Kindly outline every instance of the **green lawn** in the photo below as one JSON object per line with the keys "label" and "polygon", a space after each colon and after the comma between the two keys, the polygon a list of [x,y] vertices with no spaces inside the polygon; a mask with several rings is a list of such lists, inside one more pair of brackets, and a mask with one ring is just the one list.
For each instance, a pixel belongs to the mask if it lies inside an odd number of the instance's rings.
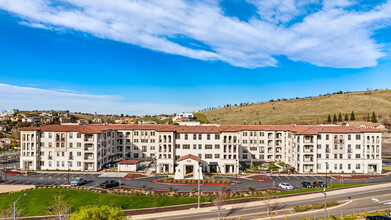
{"label": "green lawn", "polygon": [[[36,216],[49,215],[47,208],[53,199],[55,195],[62,195],[67,203],[72,206],[72,212],[76,211],[81,207],[91,204],[99,206],[103,205],[107,205],[119,207],[123,209],[133,209],[159,207],[193,203],[197,203],[197,198],[183,197],[162,197],[140,196],[117,195],[96,193],[71,189],[55,189],[50,188],[46,189],[36,189],[23,192],[19,192],[8,194],[4,194],[0,195],[0,209],[4,209],[9,208],[18,197],[24,193],[28,193],[18,201],[17,206],[18,207],[23,209],[23,216]],[[202,198],[202,202],[210,200]]]}
{"label": "green lawn", "polygon": [[385,170],[391,170],[391,166],[383,166],[382,169]]}

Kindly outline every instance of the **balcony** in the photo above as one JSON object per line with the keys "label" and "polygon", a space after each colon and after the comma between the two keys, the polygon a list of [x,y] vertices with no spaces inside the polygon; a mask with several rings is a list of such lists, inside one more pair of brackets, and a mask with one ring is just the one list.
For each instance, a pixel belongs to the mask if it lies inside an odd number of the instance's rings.
{"label": "balcony", "polygon": [[347,152],[348,153],[352,153],[352,149],[348,149]]}
{"label": "balcony", "polygon": [[344,140],[342,139],[334,139],[334,144],[344,144]]}
{"label": "balcony", "polygon": [[309,157],[311,158],[304,158],[304,160],[302,161],[307,162],[313,162],[313,157]]}
{"label": "balcony", "polygon": [[73,160],[73,156],[69,156],[69,160]]}
{"label": "balcony", "polygon": [[94,160],[94,157],[92,156],[85,156],[84,159],[87,160]]}
{"label": "balcony", "polygon": [[314,149],[313,151],[313,148],[304,148],[304,153],[313,153]]}
{"label": "balcony", "polygon": [[53,156],[48,156],[48,160],[52,160],[53,158]]}
{"label": "balcony", "polygon": [[330,149],[328,148],[326,148],[326,153],[330,153]]}

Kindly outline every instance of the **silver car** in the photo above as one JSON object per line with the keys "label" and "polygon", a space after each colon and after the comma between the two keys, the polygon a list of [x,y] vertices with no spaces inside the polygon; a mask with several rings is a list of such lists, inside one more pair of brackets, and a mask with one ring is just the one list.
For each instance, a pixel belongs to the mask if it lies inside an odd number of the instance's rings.
{"label": "silver car", "polygon": [[293,190],[294,188],[291,184],[287,183],[281,183],[277,186],[280,186],[278,187],[282,189]]}
{"label": "silver car", "polygon": [[75,178],[75,179],[71,181],[71,186],[78,186],[82,185],[86,183],[86,179],[81,177],[79,177]]}

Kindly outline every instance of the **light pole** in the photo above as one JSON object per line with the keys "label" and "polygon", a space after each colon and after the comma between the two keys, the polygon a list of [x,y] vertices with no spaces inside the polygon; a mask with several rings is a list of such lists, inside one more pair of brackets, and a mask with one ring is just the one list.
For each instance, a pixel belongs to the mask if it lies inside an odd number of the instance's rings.
{"label": "light pole", "polygon": [[67,162],[68,166],[68,185],[70,185],[70,178],[69,167],[70,161]]}
{"label": "light pole", "polygon": [[236,182],[237,182],[238,168],[238,161],[236,158],[236,167],[235,171],[236,175]]}
{"label": "light pole", "polygon": [[199,163],[198,176],[198,210],[200,207],[200,174],[202,169]]}
{"label": "light pole", "polygon": [[328,181],[327,178],[327,172],[328,166],[328,162],[326,162],[326,188],[327,186]]}
{"label": "light pole", "polygon": [[15,208],[16,204],[19,200],[20,198],[27,195],[26,193],[22,195],[14,202],[14,212],[13,219],[15,220],[16,219],[16,215]]}
{"label": "light pole", "polygon": [[320,191],[320,193],[324,194],[324,219],[326,220],[327,218],[327,214],[326,207],[327,203],[326,200],[327,202],[327,197],[326,192],[324,192]]}

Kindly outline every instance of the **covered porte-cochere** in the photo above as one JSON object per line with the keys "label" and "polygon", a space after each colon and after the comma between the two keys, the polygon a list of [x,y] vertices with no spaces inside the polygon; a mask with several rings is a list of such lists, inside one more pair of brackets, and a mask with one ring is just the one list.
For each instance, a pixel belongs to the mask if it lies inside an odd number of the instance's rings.
{"label": "covered porte-cochere", "polygon": [[190,154],[180,157],[177,161],[177,165],[175,169],[175,179],[203,179],[202,171],[202,167],[200,166],[201,158],[197,156]]}

